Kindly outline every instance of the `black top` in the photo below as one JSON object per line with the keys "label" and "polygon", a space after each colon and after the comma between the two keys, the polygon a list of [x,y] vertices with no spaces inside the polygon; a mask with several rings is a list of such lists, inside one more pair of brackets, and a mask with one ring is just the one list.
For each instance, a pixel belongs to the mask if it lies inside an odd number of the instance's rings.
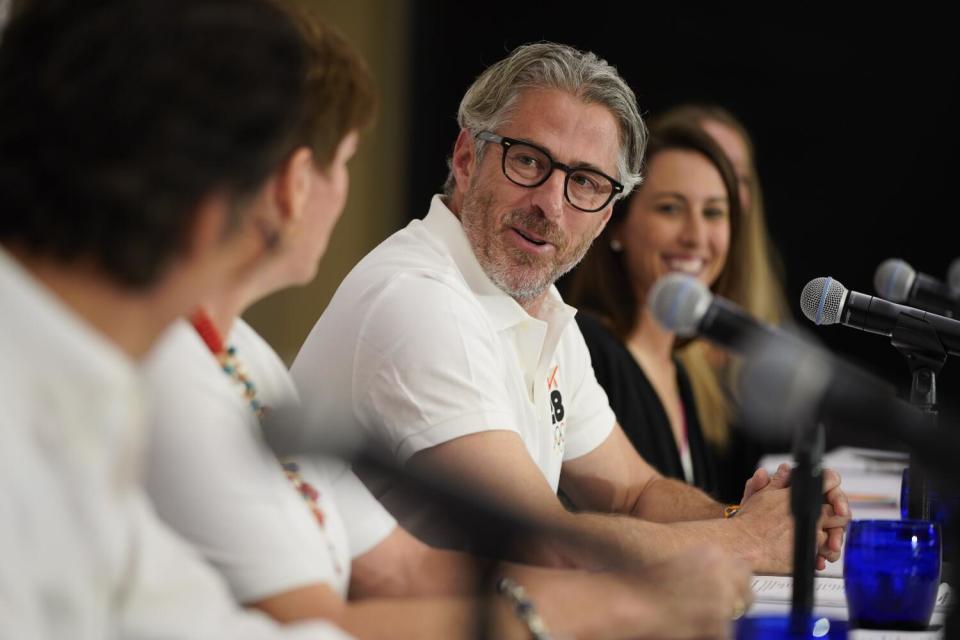
{"label": "black top", "polygon": [[[592,363],[598,381],[606,392],[612,409],[627,436],[644,459],[663,475],[685,481],[680,455],[668,416],[653,386],[626,346],[595,317],[581,312],[576,318],[591,355]],[[686,422],[686,431],[692,462],[695,485],[712,495],[717,495],[718,481],[715,460],[703,437],[689,380],[681,363],[675,361],[678,387]]]}

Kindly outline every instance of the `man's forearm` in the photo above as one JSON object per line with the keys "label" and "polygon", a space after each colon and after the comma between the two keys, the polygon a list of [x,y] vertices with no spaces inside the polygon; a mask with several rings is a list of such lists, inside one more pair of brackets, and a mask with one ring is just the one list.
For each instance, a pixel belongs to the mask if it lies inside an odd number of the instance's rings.
{"label": "man's forearm", "polygon": [[713,519],[723,517],[723,506],[701,490],[683,482],[669,478],[657,477],[648,483],[633,505],[629,515],[650,521],[664,523]]}
{"label": "man's forearm", "polygon": [[671,557],[685,549],[707,543],[714,544],[746,562],[753,571],[761,573],[789,573],[791,566],[793,533],[786,488],[755,495],[736,518],[722,519],[722,506],[698,490],[675,481],[657,478],[649,483],[631,505],[621,508],[630,515],[583,512],[566,515],[565,522],[579,534],[582,539],[596,541],[591,545],[557,545],[577,566],[594,567],[610,566],[611,561],[648,563]]}
{"label": "man's forearm", "polygon": [[774,573],[785,572],[788,568],[766,561],[752,533],[733,520],[718,519],[665,523],[654,522],[638,518],[611,514],[581,513],[571,515],[582,535],[582,544],[576,545],[559,543],[560,554],[568,561],[587,568],[605,568],[621,562],[625,566],[640,566],[674,557],[685,550],[710,543],[741,559],[754,571]]}

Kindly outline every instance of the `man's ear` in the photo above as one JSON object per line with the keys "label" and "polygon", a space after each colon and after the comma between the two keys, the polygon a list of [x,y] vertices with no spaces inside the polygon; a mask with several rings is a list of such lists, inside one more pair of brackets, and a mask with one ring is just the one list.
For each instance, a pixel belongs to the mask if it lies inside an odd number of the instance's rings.
{"label": "man's ear", "polygon": [[476,143],[472,134],[465,129],[461,129],[455,144],[451,162],[453,172],[457,185],[457,189],[461,194],[466,192],[471,178],[473,174],[477,169],[476,156]]}
{"label": "man's ear", "polygon": [[302,218],[309,197],[314,169],[313,153],[308,147],[299,147],[288,157],[275,174],[275,183],[273,188],[274,204],[278,212],[279,223],[281,227],[285,228],[294,224]]}

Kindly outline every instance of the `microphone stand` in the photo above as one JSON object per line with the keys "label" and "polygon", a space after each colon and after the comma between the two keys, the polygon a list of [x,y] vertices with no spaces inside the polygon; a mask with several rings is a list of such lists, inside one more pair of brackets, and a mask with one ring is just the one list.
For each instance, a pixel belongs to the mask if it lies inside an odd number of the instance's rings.
{"label": "microphone stand", "polygon": [[795,530],[794,536],[792,600],[790,625],[793,633],[806,634],[814,605],[814,567],[816,551],[816,528],[821,509],[823,488],[822,479],[822,460],[825,437],[825,430],[822,423],[818,422],[811,427],[796,430],[794,445],[795,466],[791,475],[791,511],[794,518]]}
{"label": "microphone stand", "polygon": [[[925,419],[923,427],[935,431],[938,425],[937,377],[946,361],[948,355],[932,327],[926,321],[901,313],[891,335],[891,344],[906,357],[912,375],[910,401],[922,414]],[[929,521],[933,519],[930,507],[931,477],[921,466],[915,454],[911,451],[908,474],[909,491],[908,518]],[[947,637],[952,637],[960,625],[960,610],[955,603],[945,621]],[[941,560],[941,579],[948,577],[950,584],[955,586],[957,577],[951,557]],[[960,514],[950,514],[950,523],[959,534]],[[941,549],[947,546],[942,538]],[[946,531],[941,530],[941,536],[947,535]]]}
{"label": "microphone stand", "polygon": [[[899,352],[905,356],[912,375],[910,403],[919,409],[927,419],[927,427],[933,429],[937,427],[938,416],[936,379],[948,356],[936,332],[927,321],[904,313],[899,315],[897,322],[891,334],[891,343]],[[930,478],[921,466],[915,455],[911,453],[909,468],[909,492],[908,515],[911,519],[930,520],[931,516],[929,500]]]}

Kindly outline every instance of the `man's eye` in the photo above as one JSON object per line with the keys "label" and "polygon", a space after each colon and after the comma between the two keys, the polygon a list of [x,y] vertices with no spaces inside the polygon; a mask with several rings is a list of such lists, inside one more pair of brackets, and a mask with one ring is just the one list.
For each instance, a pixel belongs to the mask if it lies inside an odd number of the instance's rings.
{"label": "man's eye", "polygon": [[515,156],[515,162],[525,167],[534,168],[538,168],[541,164],[540,159],[535,156],[527,154],[519,154]]}
{"label": "man's eye", "polygon": [[570,175],[570,181],[582,189],[593,191],[600,191],[600,181],[588,174],[582,173],[575,173]]}

